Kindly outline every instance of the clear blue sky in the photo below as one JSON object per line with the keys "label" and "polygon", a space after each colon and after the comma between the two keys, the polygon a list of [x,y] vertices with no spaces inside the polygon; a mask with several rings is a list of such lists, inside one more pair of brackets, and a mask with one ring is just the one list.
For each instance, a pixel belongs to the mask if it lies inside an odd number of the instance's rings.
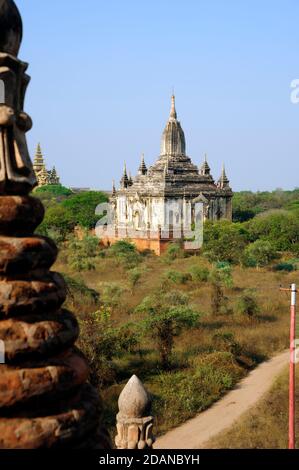
{"label": "clear blue sky", "polygon": [[32,77],[26,100],[26,110],[33,118],[34,126],[28,137],[31,156],[40,140],[49,166],[55,164],[65,185],[109,189],[113,178],[120,180],[124,161],[134,174],[139,164],[140,154],[144,151],[147,164],[153,163],[159,154],[160,138],[168,116],[173,86],[176,94],[178,115],[186,135],[188,155],[199,165],[206,151],[215,178],[219,176],[223,160],[234,189],[266,190],[279,187],[289,189],[299,186],[299,106],[290,103],[290,82],[299,76],[299,0],[84,0],[16,0],[24,21],[24,35],[20,58],[30,63],[29,73]]}

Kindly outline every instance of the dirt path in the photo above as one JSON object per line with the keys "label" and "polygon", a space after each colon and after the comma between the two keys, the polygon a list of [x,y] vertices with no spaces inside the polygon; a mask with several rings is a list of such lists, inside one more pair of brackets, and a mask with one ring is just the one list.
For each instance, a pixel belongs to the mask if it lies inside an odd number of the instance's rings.
{"label": "dirt path", "polygon": [[158,439],[155,445],[155,449],[197,449],[204,448],[208,440],[230,426],[245,412],[255,405],[258,401],[271,387],[275,379],[282,371],[289,361],[289,352],[285,351],[259,366],[237,385],[237,387],[207,410],[201,413],[196,417],[188,421],[180,427],[174,429]]}

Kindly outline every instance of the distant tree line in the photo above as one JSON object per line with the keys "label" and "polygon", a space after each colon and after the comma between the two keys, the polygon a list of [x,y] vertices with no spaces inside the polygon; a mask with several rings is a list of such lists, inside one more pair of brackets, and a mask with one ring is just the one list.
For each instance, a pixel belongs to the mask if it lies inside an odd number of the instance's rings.
{"label": "distant tree line", "polygon": [[280,209],[299,211],[299,188],[295,188],[293,191],[285,191],[281,189],[277,189],[271,192],[259,192],[243,191],[235,193],[233,199],[233,220],[236,222],[243,222],[248,220],[263,212],[271,210]]}
{"label": "distant tree line", "polygon": [[77,193],[72,192],[71,190],[60,185],[48,185],[37,189],[34,194],[42,200],[46,209],[45,217],[42,223],[37,230],[39,234],[52,237],[58,242],[63,241],[71,234],[77,226],[87,230],[94,228],[99,218],[95,213],[96,207],[101,203],[108,201],[108,196],[102,192],[92,191]]}

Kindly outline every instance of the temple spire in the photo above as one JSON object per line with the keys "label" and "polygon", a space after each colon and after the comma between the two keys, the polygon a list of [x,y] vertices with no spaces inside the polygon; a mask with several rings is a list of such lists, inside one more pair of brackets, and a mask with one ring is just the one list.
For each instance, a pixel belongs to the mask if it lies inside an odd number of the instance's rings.
{"label": "temple spire", "polygon": [[38,143],[34,159],[34,170],[37,171],[41,170],[41,169],[44,165],[44,161],[43,154],[42,152],[40,143]]}
{"label": "temple spire", "polygon": [[112,183],[112,196],[114,197],[116,194],[115,180],[113,180]]}
{"label": "temple spire", "polygon": [[147,167],[145,163],[144,154],[142,154],[141,161],[140,165],[139,170],[138,169],[140,175],[146,175],[147,173]]}
{"label": "temple spire", "polygon": [[171,98],[171,107],[170,118],[171,120],[175,120],[177,119],[177,115],[175,103],[175,95],[173,94]]}
{"label": "temple spire", "polygon": [[40,143],[38,143],[34,159],[33,166],[34,171],[37,179],[38,185],[39,186],[47,185],[49,181],[49,175],[46,168],[44,157],[42,152]]}
{"label": "temple spire", "polygon": [[126,163],[124,165],[124,169],[122,178],[120,184],[121,182],[121,187],[126,188],[127,188],[129,182],[129,178],[128,177]]}
{"label": "temple spire", "polygon": [[226,174],[225,167],[225,166],[223,163],[222,171],[221,175],[218,181],[218,187],[222,189],[225,188],[229,188],[229,180]]}
{"label": "temple spire", "polygon": [[202,165],[201,164],[200,173],[203,176],[209,176],[211,171],[207,159],[207,154],[205,154],[204,161]]}
{"label": "temple spire", "polygon": [[55,166],[53,166],[53,167],[49,174],[49,184],[54,185],[59,185],[60,183],[60,179]]}
{"label": "temple spire", "polygon": [[181,156],[186,156],[186,147],[185,136],[182,128],[179,121],[177,119],[177,115],[175,101],[175,97],[176,96],[172,95],[171,102],[171,107],[170,116],[167,123],[162,136],[160,156],[168,155],[172,157]]}

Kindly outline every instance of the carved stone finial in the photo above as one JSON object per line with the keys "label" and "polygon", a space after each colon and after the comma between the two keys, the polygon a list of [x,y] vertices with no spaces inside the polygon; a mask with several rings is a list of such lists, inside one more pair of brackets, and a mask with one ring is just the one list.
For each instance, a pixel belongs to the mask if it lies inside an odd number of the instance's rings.
{"label": "carved stone finial", "polygon": [[17,57],[20,46],[22,38],[22,22],[20,14],[15,4],[12,0],[0,0],[0,51],[10,54]]}
{"label": "carved stone finial", "polygon": [[117,429],[118,433],[115,440],[117,448],[122,449],[139,449],[152,448],[154,442],[154,438],[152,433],[153,429],[153,418],[150,414],[151,402],[151,398],[141,382],[136,375],[133,375],[123,390],[119,398],[118,404],[119,406],[119,412],[117,416]]}
{"label": "carved stone finial", "polygon": [[5,103],[0,105],[0,339],[5,351],[5,364],[0,364],[0,449],[21,449],[67,447],[76,448],[109,448],[109,439],[101,426],[101,403],[97,393],[88,383],[89,368],[85,358],[75,345],[79,332],[77,320],[72,313],[62,308],[66,295],[66,288],[62,276],[49,270],[57,257],[57,248],[50,239],[34,235],[35,230],[44,218],[44,208],[39,200],[27,195],[35,184],[35,178],[27,149],[25,133],[31,126],[31,120],[23,111],[24,94],[29,80],[24,72],[28,66],[11,54],[17,54],[21,37],[21,21],[15,5],[11,0],[0,0],[0,78],[5,84]]}
{"label": "carved stone finial", "polygon": [[28,151],[25,135],[25,133],[31,129],[32,123],[31,119],[23,110],[26,89],[31,78],[25,73],[28,65],[17,58],[22,36],[22,23],[21,18],[15,3],[11,0],[0,0],[0,80],[4,89],[4,99],[0,105],[0,194],[28,194],[36,184],[36,180]]}
{"label": "carved stone finial", "polygon": [[151,405],[151,400],[148,393],[145,389],[142,383],[136,375],[133,375],[132,377],[124,388],[119,398],[118,402],[120,415],[126,418],[140,418],[144,416],[149,409]]}

